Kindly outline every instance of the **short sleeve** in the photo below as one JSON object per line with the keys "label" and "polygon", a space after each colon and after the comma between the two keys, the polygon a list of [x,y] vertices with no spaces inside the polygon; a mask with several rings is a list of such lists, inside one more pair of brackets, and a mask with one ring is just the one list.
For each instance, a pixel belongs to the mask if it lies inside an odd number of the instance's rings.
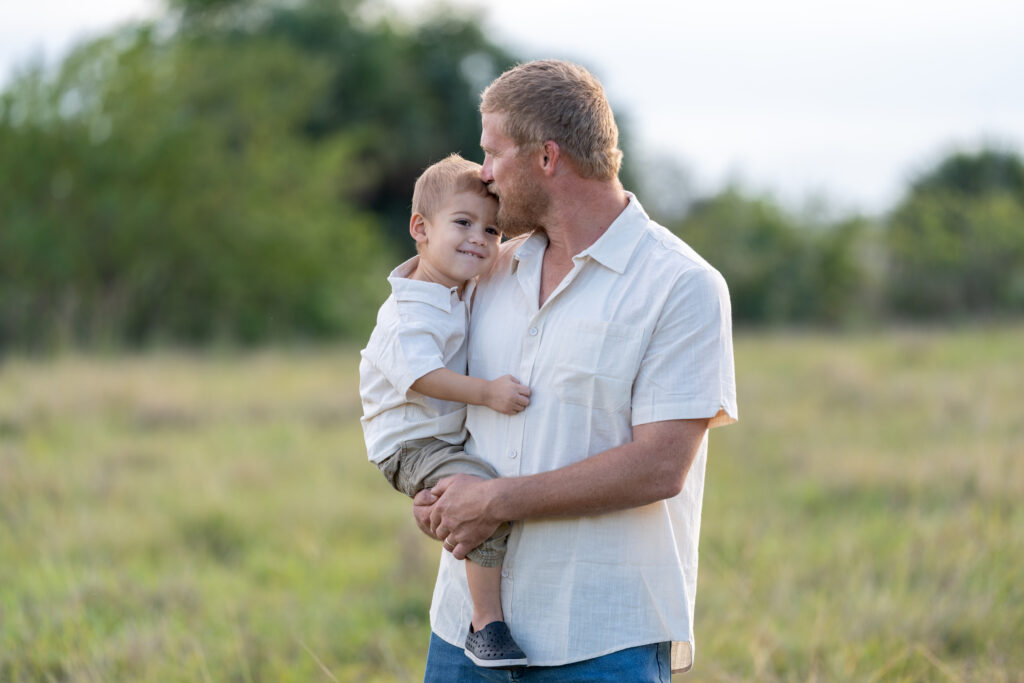
{"label": "short sleeve", "polygon": [[446,332],[437,325],[436,316],[426,315],[417,315],[415,310],[409,311],[409,304],[400,304],[398,318],[390,332],[390,338],[381,350],[381,358],[379,365],[381,372],[398,393],[405,396],[414,382],[432,371],[445,367],[443,352],[446,341]]}
{"label": "short sleeve", "polygon": [[632,401],[632,425],[636,425],[665,420],[711,418],[710,427],[730,424],[738,419],[735,384],[730,300],[726,283],[718,272],[710,268],[695,268],[686,272],[674,283],[672,292],[666,299],[643,357],[634,383]]}

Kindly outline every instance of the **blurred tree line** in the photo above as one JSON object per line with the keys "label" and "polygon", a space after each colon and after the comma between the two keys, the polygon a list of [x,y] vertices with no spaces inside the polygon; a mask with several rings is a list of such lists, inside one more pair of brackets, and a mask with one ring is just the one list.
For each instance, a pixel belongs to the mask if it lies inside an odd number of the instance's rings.
{"label": "blurred tree line", "polygon": [[911,183],[900,202],[887,215],[871,220],[858,215],[826,220],[811,213],[804,215],[788,213],[770,198],[746,196],[734,187],[692,204],[686,214],[667,224],[721,271],[729,283],[735,319],[741,323],[851,325],[889,320],[928,321],[1019,316],[1024,313],[1024,162],[1014,153],[997,149],[983,149],[975,153],[954,152]]}
{"label": "blurred tree line", "polygon": [[[0,345],[30,349],[67,344],[248,343],[295,338],[362,338],[386,292],[386,271],[412,251],[406,230],[412,185],[421,168],[455,150],[479,161],[478,92],[515,59],[483,35],[478,18],[441,10],[413,24],[363,0],[173,0],[162,19],[113,33],[78,47],[53,71],[37,65],[23,69],[0,96]],[[1024,164],[1012,152],[988,149],[951,155],[912,183],[898,207],[879,219],[851,216],[836,218],[788,212],[769,197],[751,195],[733,187],[693,202],[647,201],[667,208],[657,217],[717,266],[729,281],[737,323],[852,325],[884,320],[1014,315],[1024,313]],[[664,168],[646,173],[635,162],[623,170],[627,187],[667,196]],[[628,126],[623,125],[623,147],[632,162]]]}
{"label": "blurred tree line", "polygon": [[456,150],[472,156],[478,149],[478,94],[482,87],[512,63],[511,57],[483,37],[476,20],[441,12],[413,26],[374,12],[373,4],[356,0],[251,1],[247,0],[174,0],[161,20],[123,30],[75,49],[53,74],[39,65],[21,72],[0,96],[0,346],[36,347],[70,343],[132,345],[168,341],[194,343],[223,339],[245,343],[292,337],[362,336],[372,323],[387,271],[405,251],[411,188],[422,167]]}

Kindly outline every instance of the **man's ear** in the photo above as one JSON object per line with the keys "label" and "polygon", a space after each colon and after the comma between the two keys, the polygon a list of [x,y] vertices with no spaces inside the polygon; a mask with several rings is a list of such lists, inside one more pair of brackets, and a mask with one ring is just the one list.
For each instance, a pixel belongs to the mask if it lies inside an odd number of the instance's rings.
{"label": "man's ear", "polygon": [[547,175],[553,175],[556,169],[560,154],[560,149],[558,143],[552,140],[548,140],[543,144],[541,158],[541,168],[543,173]]}
{"label": "man's ear", "polygon": [[409,230],[411,235],[416,242],[420,244],[427,244],[426,224],[426,220],[420,213],[413,213],[410,219],[410,225]]}

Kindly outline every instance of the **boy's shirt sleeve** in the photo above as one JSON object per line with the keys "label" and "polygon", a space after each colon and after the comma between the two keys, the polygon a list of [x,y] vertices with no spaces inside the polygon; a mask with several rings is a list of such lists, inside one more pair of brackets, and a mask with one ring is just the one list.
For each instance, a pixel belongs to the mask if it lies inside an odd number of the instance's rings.
{"label": "boy's shirt sleeve", "polygon": [[390,328],[387,343],[382,345],[379,367],[386,378],[402,396],[407,395],[411,386],[416,380],[433,371],[445,367],[443,351],[447,336],[437,322],[437,312],[428,304],[410,301],[398,301],[397,306],[397,315]]}

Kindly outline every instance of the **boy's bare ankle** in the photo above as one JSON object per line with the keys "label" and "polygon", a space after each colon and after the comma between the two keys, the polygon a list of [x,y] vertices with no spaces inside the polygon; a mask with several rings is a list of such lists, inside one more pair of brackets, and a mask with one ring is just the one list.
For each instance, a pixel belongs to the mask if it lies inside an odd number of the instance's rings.
{"label": "boy's bare ankle", "polygon": [[486,627],[487,625],[496,621],[503,621],[503,614],[499,612],[498,614],[490,613],[477,615],[475,612],[472,621],[472,627],[475,632],[479,631]]}

